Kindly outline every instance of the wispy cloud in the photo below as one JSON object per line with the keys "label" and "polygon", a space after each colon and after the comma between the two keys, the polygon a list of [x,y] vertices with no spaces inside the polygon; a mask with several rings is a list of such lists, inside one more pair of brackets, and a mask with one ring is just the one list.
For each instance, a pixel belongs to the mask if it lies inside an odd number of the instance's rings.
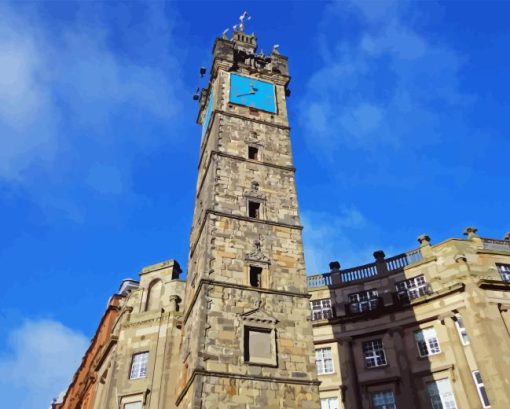
{"label": "wispy cloud", "polygon": [[[472,102],[472,96],[465,94],[459,84],[460,71],[464,62],[463,56],[447,45],[424,35],[413,25],[415,16],[406,2],[386,1],[344,1],[333,3],[325,14],[319,41],[323,65],[309,81],[301,110],[301,125],[306,128],[310,145],[321,148],[321,153],[331,157],[345,147],[373,152],[383,146],[387,150],[401,150],[412,151],[424,146],[437,143],[444,137],[442,125],[456,109]],[[338,26],[349,27],[350,33],[344,32],[338,36]]]}
{"label": "wispy cloud", "polygon": [[[180,55],[179,48],[173,40],[173,22],[163,5],[152,4],[145,7],[144,13],[136,17],[138,23],[130,52],[124,50],[111,22],[101,20],[100,6],[94,9],[94,18],[81,18],[80,4],[76,4],[76,17],[70,21],[61,21],[50,27],[44,17],[44,7],[38,3],[20,5],[5,3],[0,6],[0,182],[26,185],[35,179],[49,184],[56,179],[58,184],[67,177],[72,177],[78,183],[86,179],[84,186],[103,194],[120,194],[130,185],[129,180],[122,184],[112,171],[105,179],[97,178],[98,166],[122,171],[124,178],[130,178],[130,166],[137,159],[139,151],[164,143],[161,133],[144,129],[145,120],[151,120],[165,127],[180,113],[181,105],[176,95],[182,86],[177,61]],[[125,13],[135,13],[130,8]]]}
{"label": "wispy cloud", "polygon": [[58,322],[50,320],[41,320],[39,321],[26,321],[20,327],[13,330],[8,337],[9,350],[0,355],[0,371],[5,375],[0,380],[0,391],[3,397],[3,406],[18,409],[35,409],[46,408],[54,397],[67,388],[77,367],[88,345],[88,341],[84,335],[70,329]]}
{"label": "wispy cloud", "polygon": [[[373,232],[374,227],[358,209],[352,206],[340,208],[335,214],[324,212],[302,211],[301,215],[304,228],[304,234],[305,255],[308,274],[313,274],[328,271],[330,261],[340,261],[343,268],[371,262],[371,253],[377,249],[378,237],[370,237],[368,232]],[[364,236],[365,240],[359,240],[360,233]]]}

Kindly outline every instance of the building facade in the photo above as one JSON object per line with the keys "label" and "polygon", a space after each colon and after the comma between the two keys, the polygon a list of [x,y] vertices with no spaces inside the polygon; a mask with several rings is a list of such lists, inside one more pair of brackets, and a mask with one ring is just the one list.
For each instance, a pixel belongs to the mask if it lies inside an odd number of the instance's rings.
{"label": "building facade", "polygon": [[465,230],[466,239],[450,239],[433,246],[428,235],[420,236],[418,249],[387,259],[382,251],[374,252],[375,263],[342,270],[336,262],[331,263],[331,272],[308,277],[317,362],[323,408],[373,409],[416,408],[510,408],[510,358],[506,352],[510,346],[510,236],[503,240],[486,239],[478,236],[474,227]]}
{"label": "building facade", "polygon": [[102,320],[97,333],[61,403],[52,404],[54,409],[333,409],[454,408],[458,409],[510,408],[509,322],[510,288],[510,241],[479,238],[474,228],[466,229],[467,239],[451,239],[433,246],[426,235],[419,237],[420,248],[388,259],[382,251],[375,252],[375,263],[343,270],[338,262],[332,262],[328,273],[306,277],[286,101],[290,79],[287,60],[275,47],[269,56],[258,52],[256,35],[246,33],[242,24],[231,38],[217,38],[213,48],[213,59],[208,86],[200,93],[198,122],[203,126],[186,281],[180,279],[181,269],[174,259],[143,268],[138,280],[124,280],[107,319]]}

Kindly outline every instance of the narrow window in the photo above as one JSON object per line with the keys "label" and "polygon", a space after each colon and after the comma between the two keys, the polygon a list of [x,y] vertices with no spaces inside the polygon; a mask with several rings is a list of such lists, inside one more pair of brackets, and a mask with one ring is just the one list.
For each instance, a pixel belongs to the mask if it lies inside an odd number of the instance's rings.
{"label": "narrow window", "polygon": [[260,218],[260,205],[262,205],[258,202],[252,201],[248,201],[248,216],[252,218]]}
{"label": "narrow window", "polygon": [[473,371],[473,376],[478,392],[482,405],[484,409],[489,408],[491,407],[489,399],[483,382],[479,370],[475,370],[477,371]]}
{"label": "narrow window", "polygon": [[365,366],[368,368],[374,368],[387,365],[387,363],[383,346],[382,339],[364,342],[362,343],[364,357],[365,361]]}
{"label": "narrow window", "polygon": [[326,374],[334,373],[334,369],[331,348],[327,348],[321,348],[316,350],[316,361],[317,371],[319,375]]}
{"label": "narrow window", "polygon": [[328,319],[333,317],[333,312],[331,304],[331,299],[327,298],[329,299],[314,300],[310,302],[311,307],[312,311],[312,320],[317,320]]}
{"label": "narrow window", "polygon": [[252,160],[258,160],[259,149],[255,147],[251,146],[249,146],[248,149],[248,158]]}
{"label": "narrow window", "polygon": [[438,380],[433,382],[427,383],[427,389],[432,408],[433,409],[457,409],[455,398],[453,393],[449,379],[445,378],[445,379]]}
{"label": "narrow window", "polygon": [[435,330],[432,326],[419,331],[415,332],[415,338],[419,353],[419,357],[424,357],[434,355],[440,353],[441,351]]}
{"label": "narrow window", "polygon": [[262,268],[257,266],[250,266],[249,270],[250,278],[250,284],[252,287],[256,287],[261,288],[262,286]]}
{"label": "narrow window", "polygon": [[372,398],[373,408],[376,409],[396,409],[395,399],[393,391],[383,391],[372,394]]}
{"label": "narrow window", "polygon": [[324,398],[326,399],[321,399],[321,409],[339,409],[339,404],[337,399],[335,398]]}
{"label": "narrow window", "polygon": [[149,352],[138,353],[133,355],[129,379],[134,379],[145,378],[147,373],[147,369],[148,359]]}
{"label": "narrow window", "polygon": [[457,329],[459,336],[460,339],[463,345],[469,345],[470,342],[468,337],[466,328],[465,327],[461,316],[457,314],[455,317],[455,325]]}

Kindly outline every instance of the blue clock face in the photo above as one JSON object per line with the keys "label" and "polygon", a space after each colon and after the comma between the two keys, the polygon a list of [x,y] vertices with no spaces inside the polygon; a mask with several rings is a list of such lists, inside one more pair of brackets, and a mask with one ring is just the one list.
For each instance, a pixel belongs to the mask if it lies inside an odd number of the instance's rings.
{"label": "blue clock face", "polygon": [[266,111],[273,113],[276,113],[275,87],[272,83],[251,78],[232,73],[230,76],[230,101],[233,103],[239,104]]}
{"label": "blue clock face", "polygon": [[202,125],[202,136],[204,135],[206,131],[211,117],[214,93],[212,91],[209,96],[208,103],[206,110],[204,119]]}

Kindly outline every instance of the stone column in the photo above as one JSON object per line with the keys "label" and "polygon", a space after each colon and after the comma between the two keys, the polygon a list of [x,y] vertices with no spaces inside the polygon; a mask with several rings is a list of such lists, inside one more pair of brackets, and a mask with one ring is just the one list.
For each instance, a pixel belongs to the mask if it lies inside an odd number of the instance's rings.
{"label": "stone column", "polygon": [[400,371],[401,386],[399,387],[400,391],[400,406],[407,408],[413,407],[417,408],[420,407],[418,398],[416,392],[417,385],[414,384],[414,379],[410,369],[410,365],[403,339],[403,329],[400,327],[389,329],[388,334],[392,337],[393,345],[397,358]]}
{"label": "stone column", "polygon": [[358,382],[358,376],[353,354],[352,343],[353,342],[351,337],[343,337],[339,339],[340,352],[339,356],[341,364],[340,369],[347,375],[346,377],[342,376],[342,384],[345,385],[345,377],[350,382],[344,392],[343,390],[342,397],[346,401],[342,402],[343,406],[355,409],[363,409],[360,388]]}
{"label": "stone column", "polygon": [[[479,402],[479,397],[472,376],[471,369],[469,366],[465,353],[466,346],[462,345],[455,323],[455,315],[452,313],[442,317],[441,324],[445,325],[453,352],[455,360],[454,370],[461,382],[463,386],[462,390],[465,394],[466,398],[468,402]],[[453,382],[457,382],[456,378]]]}

